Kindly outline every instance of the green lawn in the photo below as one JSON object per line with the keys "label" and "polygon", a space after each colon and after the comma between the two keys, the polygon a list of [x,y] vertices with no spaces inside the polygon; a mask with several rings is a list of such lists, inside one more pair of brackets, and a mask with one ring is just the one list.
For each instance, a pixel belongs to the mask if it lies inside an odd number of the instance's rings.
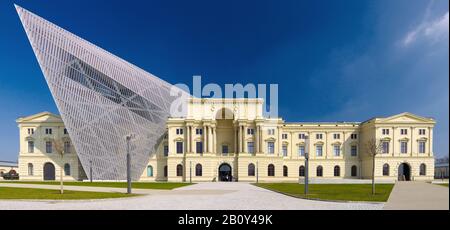
{"label": "green lawn", "polygon": [[386,202],[394,185],[392,184],[376,184],[376,194],[372,196],[371,192],[372,184],[309,184],[309,192],[306,197],[304,193],[304,185],[296,183],[260,183],[258,184],[252,184],[260,187],[300,198],[307,198],[327,200],[352,201],[363,201]]}
{"label": "green lawn", "polygon": [[21,188],[0,187],[0,199],[34,199],[57,200],[66,200],[89,199],[97,199],[114,198],[118,198],[136,196],[135,194],[118,193],[100,192],[74,191],[68,190],[64,190],[64,194],[60,194],[60,190],[46,189]]}
{"label": "green lawn", "polygon": [[[184,186],[191,185],[193,184],[189,183],[181,183],[159,182],[132,182],[132,188],[141,189],[161,189],[168,190]],[[70,181],[72,182],[64,182],[64,185],[73,186],[84,186],[103,187],[107,187],[124,188],[128,187],[126,182],[79,182]],[[12,183],[33,184],[59,185],[60,181],[0,181],[0,183]]]}
{"label": "green lawn", "polygon": [[449,187],[449,184],[447,182],[446,184],[442,183],[443,184],[437,184],[439,185],[447,187]]}

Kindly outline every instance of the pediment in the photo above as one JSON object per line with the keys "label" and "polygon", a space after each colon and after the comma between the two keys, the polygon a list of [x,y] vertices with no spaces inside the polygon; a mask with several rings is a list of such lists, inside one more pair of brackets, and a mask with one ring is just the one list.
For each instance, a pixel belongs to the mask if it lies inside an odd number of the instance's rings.
{"label": "pediment", "polygon": [[63,122],[60,116],[49,112],[40,112],[42,113],[35,114],[30,116],[24,117],[17,119],[17,122],[47,122],[54,123]]}
{"label": "pediment", "polygon": [[434,120],[430,118],[427,118],[419,116],[414,114],[409,113],[405,112],[407,113],[403,113],[392,116],[386,118],[382,118],[378,120],[378,122],[387,123],[430,123],[434,123]]}

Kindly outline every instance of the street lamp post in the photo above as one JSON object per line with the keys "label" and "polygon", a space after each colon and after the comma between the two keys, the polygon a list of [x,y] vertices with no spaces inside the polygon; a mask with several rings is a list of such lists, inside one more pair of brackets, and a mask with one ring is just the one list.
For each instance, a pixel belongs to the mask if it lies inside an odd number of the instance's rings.
{"label": "street lamp post", "polygon": [[308,179],[309,173],[308,175],[309,169],[309,138],[307,135],[305,138],[305,181],[304,190],[305,195],[308,194],[308,189],[309,177]]}
{"label": "street lamp post", "polygon": [[258,160],[256,163],[256,183],[260,182],[259,181],[259,175],[258,172],[259,174],[258,167],[259,169],[258,164]]}
{"label": "street lamp post", "polygon": [[130,140],[135,137],[133,136],[135,135],[131,134],[127,136],[126,135],[127,147],[127,153],[126,157],[127,163],[126,161],[127,169],[127,193],[130,194],[131,194],[131,163],[130,146]]}
{"label": "street lamp post", "polygon": [[90,173],[89,171],[90,175],[90,182],[92,183],[93,180],[92,175],[93,174],[92,171],[92,160],[90,160]]}

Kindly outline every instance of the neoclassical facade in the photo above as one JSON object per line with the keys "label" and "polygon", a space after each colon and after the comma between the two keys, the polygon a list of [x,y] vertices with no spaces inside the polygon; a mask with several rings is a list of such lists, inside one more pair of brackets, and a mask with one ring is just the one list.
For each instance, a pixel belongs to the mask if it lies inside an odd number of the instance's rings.
{"label": "neoclassical facade", "polygon": [[[433,135],[434,120],[409,113],[403,113],[384,118],[375,118],[362,122],[286,122],[281,118],[263,117],[263,99],[205,99],[189,98],[186,117],[170,117],[167,122],[167,133],[158,145],[156,154],[153,154],[139,180],[144,181],[196,182],[201,181],[251,181],[272,182],[297,181],[305,176],[305,154],[309,152],[309,177],[314,178],[355,179],[370,178],[372,171],[372,158],[367,149],[367,142],[374,139],[381,148],[375,158],[375,175],[377,179],[402,180],[432,180],[434,174]],[[60,116],[45,112],[16,120],[20,130],[19,172],[21,180],[34,180],[53,179],[52,175],[59,175],[59,170],[64,170],[65,178],[69,180],[83,180],[90,169],[83,170]],[[62,157],[52,151],[51,143],[54,138],[63,139],[68,152]]]}

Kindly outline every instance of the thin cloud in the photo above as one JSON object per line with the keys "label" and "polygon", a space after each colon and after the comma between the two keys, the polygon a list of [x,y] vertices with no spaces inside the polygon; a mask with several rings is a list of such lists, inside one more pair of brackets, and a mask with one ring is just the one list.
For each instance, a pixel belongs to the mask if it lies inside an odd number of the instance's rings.
{"label": "thin cloud", "polygon": [[422,39],[426,39],[430,42],[435,43],[448,37],[449,31],[449,12],[447,11],[444,15],[433,21],[424,20],[413,30],[407,33],[406,37],[402,41],[402,45],[406,47],[410,45],[416,41]]}

